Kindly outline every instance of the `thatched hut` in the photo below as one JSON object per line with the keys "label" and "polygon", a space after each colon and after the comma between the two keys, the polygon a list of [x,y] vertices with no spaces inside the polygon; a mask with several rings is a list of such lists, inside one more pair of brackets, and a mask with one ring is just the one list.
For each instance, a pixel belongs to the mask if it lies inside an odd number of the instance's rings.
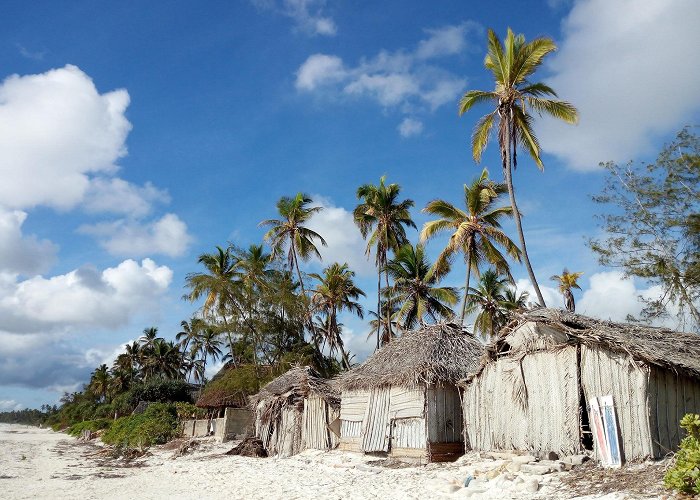
{"label": "thatched hut", "polygon": [[330,449],[336,447],[338,443],[337,437],[328,427],[339,415],[340,401],[338,392],[329,381],[322,379],[311,367],[295,367],[270,382],[261,389],[259,393],[250,398],[250,405],[255,415],[255,434],[262,442],[269,455],[286,456],[294,455],[305,449]]}
{"label": "thatched hut", "polygon": [[407,333],[384,346],[359,366],[337,378],[341,393],[340,430],[341,434],[340,449],[373,453],[386,453],[392,457],[423,463],[434,461],[452,461],[463,454],[462,419],[459,391],[455,383],[478,368],[483,349],[482,344],[456,324],[444,323],[423,327],[419,330]]}
{"label": "thatched hut", "polygon": [[559,310],[539,309],[516,315],[488,348],[480,371],[464,382],[464,413],[466,445],[476,450],[526,450],[539,454],[554,452],[560,455],[580,454],[589,450],[599,459],[601,451],[596,448],[589,424],[591,398],[612,395],[619,430],[618,437],[622,458],[631,461],[663,456],[676,448],[680,440],[679,421],[686,412],[700,412],[700,336],[658,328],[596,320]]}

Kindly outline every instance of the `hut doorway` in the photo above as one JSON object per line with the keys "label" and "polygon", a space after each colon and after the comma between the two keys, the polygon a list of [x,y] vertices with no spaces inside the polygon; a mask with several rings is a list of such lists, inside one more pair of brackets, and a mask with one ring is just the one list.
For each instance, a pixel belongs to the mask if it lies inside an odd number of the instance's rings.
{"label": "hut doorway", "polygon": [[386,387],[372,389],[369,396],[365,417],[365,422],[362,434],[362,450],[366,452],[389,452],[389,430],[387,426],[389,419],[390,389]]}

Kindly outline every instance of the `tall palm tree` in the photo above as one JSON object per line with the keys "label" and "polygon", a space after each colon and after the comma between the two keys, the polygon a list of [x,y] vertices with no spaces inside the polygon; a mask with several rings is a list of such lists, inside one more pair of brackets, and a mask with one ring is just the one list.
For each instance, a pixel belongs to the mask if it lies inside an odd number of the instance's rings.
{"label": "tall palm tree", "polygon": [[[308,299],[304,282],[299,266],[299,259],[307,261],[314,256],[321,260],[321,255],[315,243],[317,240],[322,246],[327,246],[325,239],[318,233],[304,226],[314,215],[323,209],[319,206],[313,207],[309,206],[313,200],[302,192],[293,197],[282,197],[277,203],[277,209],[281,219],[268,219],[260,222],[259,226],[269,226],[270,228],[264,236],[272,248],[271,259],[278,259],[282,257],[286,247],[288,267],[296,271],[304,300]],[[320,351],[318,340],[309,309],[307,313],[307,323],[310,327],[314,343],[320,356]]]}
{"label": "tall palm tree", "polygon": [[[367,184],[360,186],[357,191],[357,198],[362,201],[353,211],[354,222],[359,228],[363,238],[368,239],[366,250],[368,258],[373,248],[375,252],[375,262],[377,269],[377,311],[381,311],[381,275],[387,263],[389,250],[395,252],[409,241],[406,235],[406,227],[417,228],[410,215],[410,209],[415,204],[410,198],[399,202],[400,186],[394,183],[385,185],[386,176],[381,176],[379,185]],[[392,337],[391,326],[391,319],[387,316],[388,339]],[[378,322],[377,327],[377,350],[380,346],[380,326]],[[385,272],[386,287],[389,288],[389,275]],[[391,298],[388,299],[387,311],[391,309]]]}
{"label": "tall palm tree", "polygon": [[572,288],[581,289],[577,282],[578,278],[583,275],[583,272],[569,272],[565,267],[561,275],[553,275],[550,279],[558,283],[558,287],[563,296],[564,296],[566,309],[571,312],[575,312],[575,300],[572,292]]}
{"label": "tall palm tree", "polygon": [[132,368],[135,372],[138,378],[140,373],[142,361],[142,349],[140,345],[137,341],[134,341],[130,344],[125,344],[125,354],[128,358],[130,362]]}
{"label": "tall palm tree", "polygon": [[545,56],[557,49],[551,38],[539,37],[527,42],[522,34],[516,36],[509,27],[503,44],[492,29],[488,29],[488,51],[484,61],[485,68],[492,72],[495,82],[495,89],[491,91],[470,90],[464,94],[459,105],[459,115],[466,113],[476,104],[490,102],[495,104],[495,110],[481,118],[475,127],[472,138],[472,151],[474,159],[478,163],[487,144],[494,122],[498,122],[498,139],[505,181],[507,185],[525,265],[540,305],[545,308],[545,303],[534,274],[527,252],[520,214],[516,202],[512,179],[512,169],[517,168],[517,147],[521,146],[532,157],[539,168],[544,168],[540,155],[540,144],[534,132],[532,110],[540,115],[545,114],[572,124],[578,121],[578,112],[571,103],[551,98],[558,96],[552,88],[541,82],[532,82],[530,78],[542,63]]}
{"label": "tall palm tree", "polygon": [[523,311],[529,308],[528,298],[529,300],[529,293],[525,291],[518,293],[516,287],[510,287],[505,290],[504,296],[505,300],[504,307],[509,311]]}
{"label": "tall palm tree", "polygon": [[209,254],[204,253],[199,256],[198,262],[205,267],[205,272],[191,273],[187,274],[185,282],[191,292],[184,297],[191,302],[204,298],[202,309],[204,316],[212,320],[219,318],[223,323],[228,339],[230,352],[234,360],[234,345],[228,320],[230,308],[238,308],[237,297],[237,260],[233,254],[231,247],[224,249],[218,246],[215,253]]}
{"label": "tall palm tree", "polygon": [[486,340],[494,337],[500,328],[506,324],[508,311],[506,306],[507,302],[506,293],[511,283],[510,279],[501,275],[493,269],[488,269],[482,274],[479,282],[475,288],[470,288],[468,296],[468,313],[479,311],[474,321],[474,331],[482,336]]}
{"label": "tall palm tree", "polygon": [[176,334],[176,339],[179,343],[183,352],[188,352],[189,347],[195,339],[199,336],[201,331],[205,326],[206,324],[202,318],[192,317],[189,321],[185,320],[181,321],[181,331]]}
{"label": "tall palm tree", "polygon": [[395,319],[399,309],[394,301],[388,302],[386,298],[391,290],[385,289],[382,294],[384,297],[380,303],[380,313],[369,310],[368,315],[372,318],[369,322],[370,330],[367,336],[368,341],[372,336],[376,336],[378,330],[380,335],[382,345],[391,341],[391,339],[396,337],[400,330],[400,326]]}
{"label": "tall palm tree", "polygon": [[452,232],[449,241],[437,260],[438,267],[444,267],[458,251],[463,253],[466,266],[465,293],[460,318],[463,325],[466,312],[468,291],[470,284],[470,275],[473,270],[478,277],[480,272],[479,266],[485,261],[493,265],[501,273],[510,277],[509,265],[505,257],[497,247],[501,247],[513,260],[520,261],[520,251],[515,243],[501,230],[501,218],[514,215],[510,206],[493,207],[500,197],[507,189],[504,184],[496,183],[489,179],[488,172],[485,168],[479,176],[469,185],[464,185],[464,204],[467,209],[463,210],[444,200],[432,200],[422,211],[441,218],[426,223],[421,233],[421,241],[425,241],[445,231]]}
{"label": "tall palm tree", "polygon": [[[195,372],[198,379],[203,380],[204,374],[206,369],[207,361],[210,357],[214,363],[222,356],[221,346],[221,342],[219,338],[219,333],[210,327],[204,327],[199,335],[195,340],[192,347],[192,355],[193,359],[199,357],[199,360],[195,361]],[[201,364],[197,363],[201,359]]]}
{"label": "tall palm tree", "polygon": [[186,369],[183,355],[178,346],[173,341],[167,341],[162,338],[156,338],[152,346],[145,355],[143,363],[146,375],[145,378],[159,377],[166,379],[181,379]]}
{"label": "tall palm tree", "polygon": [[102,364],[92,373],[89,385],[90,390],[102,400],[106,400],[108,392],[109,392],[110,378],[109,370],[106,364]]}
{"label": "tall palm tree", "polygon": [[356,314],[360,318],[364,317],[363,307],[356,301],[365,294],[354,282],[355,273],[345,264],[334,263],[324,269],[322,275],[314,273],[309,276],[319,281],[312,296],[312,305],[315,311],[320,312],[325,318],[325,326],[324,331],[331,355],[339,351],[346,369],[350,369],[350,362],[341,337],[341,328],[337,317],[339,312],[346,311]]}
{"label": "tall palm tree", "polygon": [[157,327],[148,327],[143,330],[143,334],[138,341],[143,349],[148,349],[152,347],[157,337],[158,330]]}
{"label": "tall palm tree", "polygon": [[439,319],[449,319],[453,317],[454,313],[451,307],[457,303],[459,298],[457,290],[452,287],[439,286],[440,278],[449,272],[447,268],[439,269],[435,264],[431,265],[428,261],[423,246],[419,244],[415,246],[408,244],[400,248],[393,259],[388,261],[386,270],[394,282],[391,291],[392,297],[398,304],[399,309],[396,316],[402,330],[411,330],[418,324],[423,325],[428,317],[435,322]]}

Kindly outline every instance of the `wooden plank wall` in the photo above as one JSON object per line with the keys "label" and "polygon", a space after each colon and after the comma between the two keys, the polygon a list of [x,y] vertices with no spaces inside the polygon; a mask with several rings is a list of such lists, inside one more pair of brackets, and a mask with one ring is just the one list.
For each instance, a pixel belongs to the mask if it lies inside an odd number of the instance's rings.
{"label": "wooden plank wall", "polygon": [[392,421],[391,448],[393,450],[400,448],[422,449],[425,450],[427,442],[426,435],[426,422],[422,416],[417,418],[406,418],[396,419]]}
{"label": "wooden plank wall", "polygon": [[685,431],[680,428],[679,422],[686,413],[700,413],[700,382],[696,379],[678,375],[661,368],[653,367],[650,372],[648,401],[650,417],[649,423],[654,457],[662,457],[672,451],[677,452],[680,441],[685,435]]}
{"label": "wooden plank wall", "polygon": [[331,447],[330,436],[330,432],[327,427],[328,421],[327,403],[321,398],[317,397],[310,397],[304,400],[304,409],[302,421],[302,446],[305,450],[306,448],[317,449],[328,449]]}
{"label": "wooden plank wall", "polygon": [[363,422],[362,437],[362,450],[366,452],[386,452],[389,448],[389,435],[390,431],[389,412],[390,391],[389,387],[376,388],[371,390]]}
{"label": "wooden plank wall", "polygon": [[[587,403],[593,397],[612,395],[619,424],[621,452],[626,461],[642,460],[655,455],[650,424],[648,396],[649,378],[649,369],[647,365],[636,364],[629,355],[614,353],[606,349],[591,348],[581,345],[581,383]],[[599,450],[593,449],[597,459]]]}
{"label": "wooden plank wall", "polygon": [[[581,453],[579,402],[579,390],[575,346],[555,351],[530,353],[521,359],[503,358],[488,365],[465,389],[463,400],[465,439],[468,447],[475,450],[520,450],[543,454],[553,451],[561,455],[571,455]],[[525,408],[520,404],[518,395],[526,404]]]}
{"label": "wooden plank wall", "polygon": [[453,386],[441,387],[429,386],[426,392],[427,410],[426,414],[428,430],[428,441],[431,443],[448,443],[463,442],[463,437],[462,412],[460,396],[457,388]]}

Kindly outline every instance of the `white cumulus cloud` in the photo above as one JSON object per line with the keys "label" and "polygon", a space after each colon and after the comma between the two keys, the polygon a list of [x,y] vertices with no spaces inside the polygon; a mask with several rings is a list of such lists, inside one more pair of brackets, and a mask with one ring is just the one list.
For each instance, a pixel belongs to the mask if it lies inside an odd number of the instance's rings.
{"label": "white cumulus cloud", "polygon": [[27,275],[31,275],[48,270],[55,260],[57,250],[57,246],[48,240],[42,240],[33,235],[28,236],[22,235],[22,226],[27,216],[26,212],[19,210],[7,210],[0,207],[0,272],[14,273]]}
{"label": "white cumulus cloud", "polygon": [[469,35],[481,31],[480,27],[471,21],[426,31],[428,37],[418,42],[415,50],[381,51],[372,58],[363,58],[354,66],[346,64],[339,56],[318,53],[308,57],[297,70],[295,83],[297,90],[305,92],[324,91],[347,97],[365,98],[375,101],[385,109],[394,108],[404,113],[420,111],[432,111],[450,102],[455,102],[467,83],[465,78],[437,65],[436,59],[465,52],[470,46],[468,39]]}
{"label": "white cumulus cloud", "polygon": [[549,68],[553,75],[545,80],[559,93],[561,98],[571,102],[580,110],[580,124],[574,127],[552,120],[545,120],[539,128],[544,150],[563,159],[572,167],[583,170],[596,168],[601,161],[626,161],[650,151],[655,137],[677,131],[696,116],[700,106],[697,94],[700,83],[700,66],[694,63],[700,40],[700,32],[697,28],[700,17],[700,3],[695,0],[664,0],[641,2],[633,0],[578,0],[563,24],[563,38],[559,43],[559,51],[551,58]]}
{"label": "white cumulus cloud", "polygon": [[170,198],[167,192],[157,188],[148,181],[144,186],[140,187],[119,178],[100,178],[92,179],[85,194],[83,205],[87,212],[98,213],[104,212],[128,215],[138,217],[150,214],[153,203],[168,203]]}
{"label": "white cumulus cloud", "polygon": [[111,254],[117,256],[130,256],[134,257],[148,255],[158,254],[176,257],[183,255],[186,251],[192,239],[187,230],[187,226],[177,215],[169,213],[158,219],[150,222],[122,219],[116,221],[80,226],[79,231],[85,234],[89,234],[97,237],[100,245]]}
{"label": "white cumulus cloud", "polygon": [[326,266],[334,262],[347,263],[351,269],[359,275],[366,276],[376,274],[373,255],[368,259],[365,254],[366,244],[353,220],[352,212],[342,207],[335,206],[332,201],[322,196],[312,196],[316,206],[320,206],[324,209],[314,215],[308,224],[309,228],[321,234],[328,243],[327,247],[318,246],[323,259],[322,265]]}
{"label": "white cumulus cloud", "polygon": [[16,411],[22,409],[22,407],[17,401],[13,400],[0,400],[0,411]]}
{"label": "white cumulus cloud", "polygon": [[24,76],[14,75],[7,78],[0,85],[0,179],[0,199],[5,207],[26,208],[42,205],[63,209],[72,208],[82,200],[89,183],[89,175],[99,173],[113,174],[117,169],[115,161],[126,153],[125,140],[131,126],[124,114],[129,102],[129,96],[125,89],[100,94],[89,77],[75,66],[68,66],[41,74]]}
{"label": "white cumulus cloud", "polygon": [[413,136],[418,135],[423,132],[423,123],[419,120],[408,117],[402,121],[398,127],[399,132],[402,137],[409,137]]}

